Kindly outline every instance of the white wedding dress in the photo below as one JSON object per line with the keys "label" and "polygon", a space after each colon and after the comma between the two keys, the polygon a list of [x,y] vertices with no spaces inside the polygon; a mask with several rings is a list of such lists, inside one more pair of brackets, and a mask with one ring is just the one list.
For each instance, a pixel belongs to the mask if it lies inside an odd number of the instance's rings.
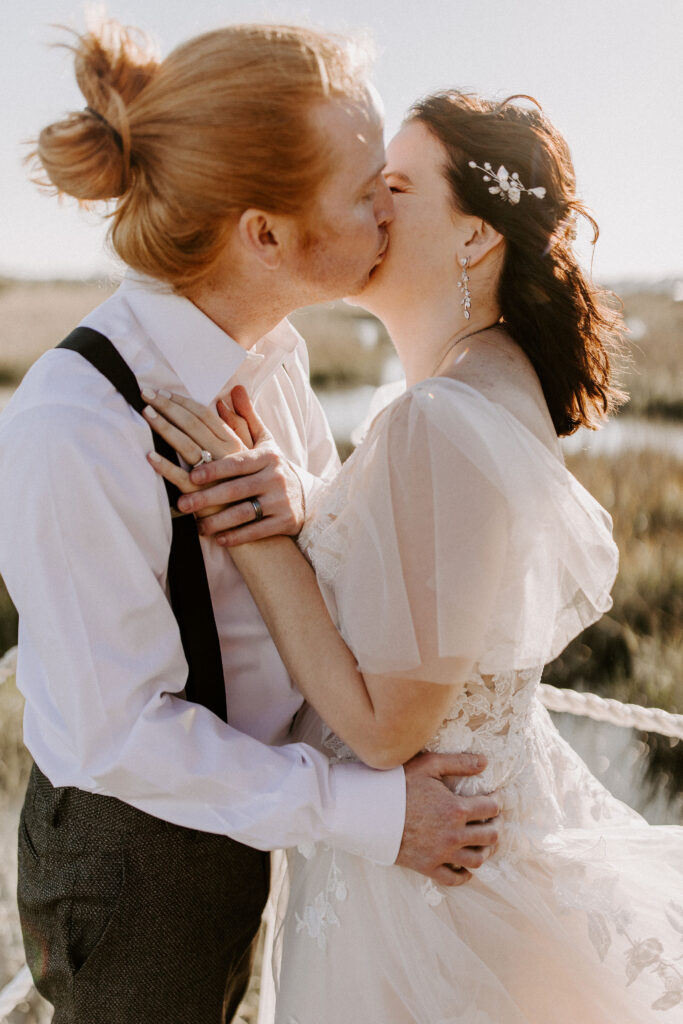
{"label": "white wedding dress", "polygon": [[[554,434],[545,444],[508,410],[466,384],[439,377],[415,385],[377,417],[365,439],[317,501],[299,542],[314,566],[331,615],[363,670],[437,682],[467,679],[429,750],[485,752],[489,763],[484,773],[459,783],[460,793],[498,792],[506,824],[498,850],[462,888],[441,888],[408,869],[384,866],[320,845],[289,851],[289,900],[276,942],[277,1024],[646,1024],[651,1021],[683,1022],[683,828],[648,826],[636,813],[610,796],[558,734],[536,694],[543,666],[607,609],[618,560],[608,515],[566,470]],[[298,725],[297,734],[339,760],[355,757],[309,708]]]}

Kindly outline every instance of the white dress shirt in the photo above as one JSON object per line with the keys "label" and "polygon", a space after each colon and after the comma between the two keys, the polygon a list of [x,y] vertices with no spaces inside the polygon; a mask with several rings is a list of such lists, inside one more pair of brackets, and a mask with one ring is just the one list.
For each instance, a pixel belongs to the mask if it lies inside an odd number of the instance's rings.
{"label": "white dress shirt", "polygon": [[[261,850],[320,840],[385,864],[396,860],[405,814],[405,781],[402,769],[382,773],[356,764],[331,765],[321,754],[305,744],[280,745],[301,702],[247,588],[224,549],[204,538],[202,545],[224,664],[229,725],[182,698],[188,668],[166,591],[171,522],[164,483],[144,459],[153,446],[149,426],[84,358],[68,350],[50,350],[32,367],[0,419],[0,570],[20,614],[17,683],[26,700],[24,739],[37,764],[56,786],[70,785],[116,797],[157,817],[189,827],[226,834]],[[129,275],[117,292],[82,321],[110,338],[136,375],[141,387],[164,387],[207,404],[239,382],[247,385],[260,415],[309,491],[338,470],[338,459],[324,415],[309,385],[306,345],[286,319],[247,352],[189,302],[148,279]]]}

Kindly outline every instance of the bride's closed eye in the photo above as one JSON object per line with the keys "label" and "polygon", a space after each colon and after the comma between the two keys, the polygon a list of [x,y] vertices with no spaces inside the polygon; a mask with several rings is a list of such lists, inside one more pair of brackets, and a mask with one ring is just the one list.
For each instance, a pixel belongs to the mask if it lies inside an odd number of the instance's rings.
{"label": "bride's closed eye", "polygon": [[406,184],[398,181],[391,175],[384,179],[389,190],[393,194],[401,194],[407,192]]}

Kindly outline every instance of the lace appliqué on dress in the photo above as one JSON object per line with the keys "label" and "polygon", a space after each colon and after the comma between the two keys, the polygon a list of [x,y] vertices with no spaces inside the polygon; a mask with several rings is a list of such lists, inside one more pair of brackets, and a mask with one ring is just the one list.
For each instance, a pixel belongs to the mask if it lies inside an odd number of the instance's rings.
{"label": "lace appliqu\u00e9 on dress", "polygon": [[311,939],[314,939],[321,950],[325,950],[327,945],[327,934],[331,926],[340,927],[340,921],[333,904],[344,902],[348,894],[347,886],[337,865],[334,851],[332,851],[332,858],[326,882],[325,889],[317,894],[312,903],[307,903],[303,910],[303,914],[295,913],[296,934],[305,931]]}
{"label": "lace appliqu\u00e9 on dress", "polygon": [[[683,970],[680,965],[683,955],[673,960],[664,957],[664,944],[657,936],[638,937],[633,934],[632,916],[628,909],[628,894],[618,892],[619,877],[604,860],[604,854],[598,842],[593,851],[584,851],[588,860],[578,860],[573,863],[555,864],[553,891],[559,905],[564,912],[579,911],[585,915],[588,937],[600,961],[604,962],[617,936],[626,941],[623,951],[626,987],[632,985],[645,970],[658,975],[664,986],[664,993],[652,1003],[651,1009],[665,1011],[683,1004]],[[665,912],[670,924],[683,940],[683,906],[670,900]]]}

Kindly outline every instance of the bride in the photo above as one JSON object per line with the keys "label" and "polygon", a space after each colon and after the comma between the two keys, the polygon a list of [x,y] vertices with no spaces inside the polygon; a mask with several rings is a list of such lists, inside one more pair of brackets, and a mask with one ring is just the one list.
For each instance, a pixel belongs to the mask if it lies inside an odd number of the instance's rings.
{"label": "bride", "polygon": [[[683,1006],[683,829],[649,826],[602,787],[558,734],[536,695],[543,666],[607,609],[618,562],[608,515],[565,469],[557,437],[597,423],[622,397],[610,382],[609,347],[620,325],[583,275],[572,252],[575,216],[582,213],[567,144],[540,111],[508,101],[500,105],[449,91],[418,102],[389,148],[385,176],[396,201],[388,254],[357,301],[385,321],[405,369],[407,389],[376,416],[361,444],[310,510],[298,546],[282,536],[230,549],[307,704],[292,733],[338,759],[360,759],[379,769],[401,764],[421,750],[482,752],[489,760],[484,773],[458,783],[463,792],[498,791],[506,823],[498,851],[459,889],[445,888],[399,867],[383,867],[322,845],[289,851],[289,900],[280,931],[281,961],[276,1024],[634,1024],[678,1018]],[[154,425],[194,462],[197,444],[218,456],[266,436],[244,392],[236,389],[233,403],[250,428],[228,444],[216,414],[184,398],[156,397]],[[178,466],[155,464],[186,492],[197,487]],[[209,491],[191,497],[196,512],[211,501]]]}

